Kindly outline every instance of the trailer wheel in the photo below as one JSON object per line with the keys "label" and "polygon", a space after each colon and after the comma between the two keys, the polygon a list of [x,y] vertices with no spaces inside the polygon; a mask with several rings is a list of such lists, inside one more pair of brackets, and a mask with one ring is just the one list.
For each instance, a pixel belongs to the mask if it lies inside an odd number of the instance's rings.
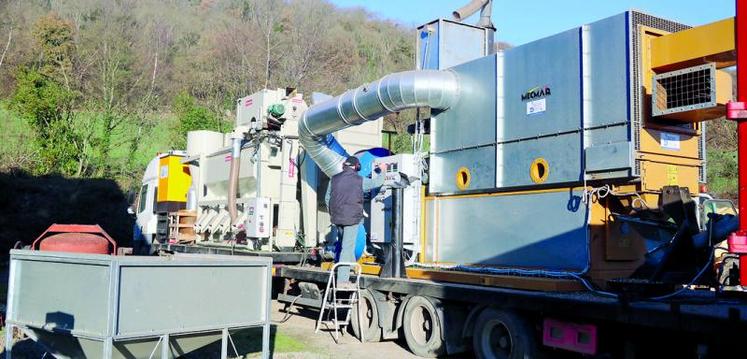
{"label": "trailer wheel", "polygon": [[473,337],[473,347],[475,354],[478,358],[515,359],[533,359],[538,358],[538,348],[534,334],[530,325],[525,319],[514,313],[493,308],[487,308],[477,317]]}
{"label": "trailer wheel", "polygon": [[442,328],[437,310],[431,301],[424,297],[420,296],[414,296],[406,303],[403,325],[404,336],[410,350],[415,354],[422,357],[436,357],[445,354],[446,349],[444,340],[442,338]]}
{"label": "trailer wheel", "polygon": [[[362,327],[364,334],[364,342],[380,342],[382,335],[382,330],[379,324],[378,310],[375,299],[372,293],[367,289],[365,290],[361,290],[361,297],[358,303],[362,303],[361,310],[361,316],[363,320]],[[358,317],[354,311],[351,317],[351,326],[353,333],[357,339],[361,337],[359,332]]]}

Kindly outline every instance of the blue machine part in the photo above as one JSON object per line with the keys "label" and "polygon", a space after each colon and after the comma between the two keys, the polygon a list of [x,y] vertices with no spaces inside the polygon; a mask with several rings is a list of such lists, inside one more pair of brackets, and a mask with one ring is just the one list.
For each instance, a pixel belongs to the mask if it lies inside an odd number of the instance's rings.
{"label": "blue machine part", "polygon": [[348,152],[343,148],[341,144],[337,141],[335,137],[330,134],[329,134],[325,136],[325,142],[326,146],[342,156],[347,157],[349,156]]}
{"label": "blue machine part", "polygon": [[355,155],[359,160],[361,164],[361,169],[358,173],[363,177],[370,177],[373,170],[373,163],[376,158],[391,156],[392,152],[385,148],[377,147],[369,149],[358,151]]}
{"label": "blue machine part", "polygon": [[[359,160],[361,164],[361,169],[358,173],[363,177],[370,177],[373,169],[373,163],[376,158],[389,156],[392,153],[387,149],[378,147],[359,151],[355,155]],[[360,259],[366,247],[367,232],[364,223],[360,224],[356,240],[355,255],[356,260]],[[328,135],[327,139],[329,146],[336,152],[344,156],[348,156],[347,152],[332,135]],[[334,243],[335,262],[339,261],[341,246],[341,242],[339,239]],[[333,227],[333,234],[334,238],[338,238],[337,229]]]}

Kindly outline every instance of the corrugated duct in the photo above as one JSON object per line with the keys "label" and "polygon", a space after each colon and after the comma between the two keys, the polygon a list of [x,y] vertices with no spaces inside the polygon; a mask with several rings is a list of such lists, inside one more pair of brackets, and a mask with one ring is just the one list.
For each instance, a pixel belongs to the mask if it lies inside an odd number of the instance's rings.
{"label": "corrugated duct", "polygon": [[345,158],[329,148],[331,133],[369,121],[373,121],[387,114],[398,112],[409,108],[426,107],[437,110],[446,110],[456,103],[459,95],[458,77],[454,72],[447,70],[421,70],[419,71],[408,71],[391,74],[369,84],[347,91],[341,95],[310,107],[304,114],[299,124],[299,139],[302,146],[327,176],[331,177],[340,172]]}

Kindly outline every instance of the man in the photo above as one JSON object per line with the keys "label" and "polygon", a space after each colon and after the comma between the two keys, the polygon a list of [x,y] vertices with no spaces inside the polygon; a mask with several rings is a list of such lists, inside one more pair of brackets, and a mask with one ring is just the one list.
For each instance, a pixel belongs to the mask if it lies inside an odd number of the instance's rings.
{"label": "man", "polygon": [[[361,167],[360,161],[354,156],[350,156],[344,162],[342,171],[331,178],[326,197],[331,219],[331,223],[337,227],[338,242],[341,239],[341,249],[338,262],[355,262],[355,251],[358,228],[364,217],[364,193],[381,186],[384,180],[384,176],[377,176],[377,180],[365,179],[358,174]],[[350,268],[346,266],[340,266],[337,272],[337,287],[350,287]],[[383,171],[383,165],[379,166]]]}

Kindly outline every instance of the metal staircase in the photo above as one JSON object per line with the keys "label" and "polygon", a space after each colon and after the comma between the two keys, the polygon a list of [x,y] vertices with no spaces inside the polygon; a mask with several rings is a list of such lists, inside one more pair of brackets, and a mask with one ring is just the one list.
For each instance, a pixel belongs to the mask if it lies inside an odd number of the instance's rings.
{"label": "metal staircase", "polygon": [[[350,324],[351,316],[351,312],[354,310],[358,320],[359,333],[363,333],[361,325],[362,325],[361,313],[358,305],[360,296],[360,279],[362,267],[359,263],[343,262],[339,262],[332,267],[322,301],[322,305],[316,325],[315,330],[315,334],[319,331],[322,324],[327,328],[333,328],[335,342],[339,344],[340,331],[346,328]],[[343,288],[337,286],[336,273],[338,267],[345,267],[349,267],[351,271],[350,280],[352,286]],[[339,315],[344,311],[344,319],[340,320]],[[363,342],[363,335],[361,335],[360,341]]]}

